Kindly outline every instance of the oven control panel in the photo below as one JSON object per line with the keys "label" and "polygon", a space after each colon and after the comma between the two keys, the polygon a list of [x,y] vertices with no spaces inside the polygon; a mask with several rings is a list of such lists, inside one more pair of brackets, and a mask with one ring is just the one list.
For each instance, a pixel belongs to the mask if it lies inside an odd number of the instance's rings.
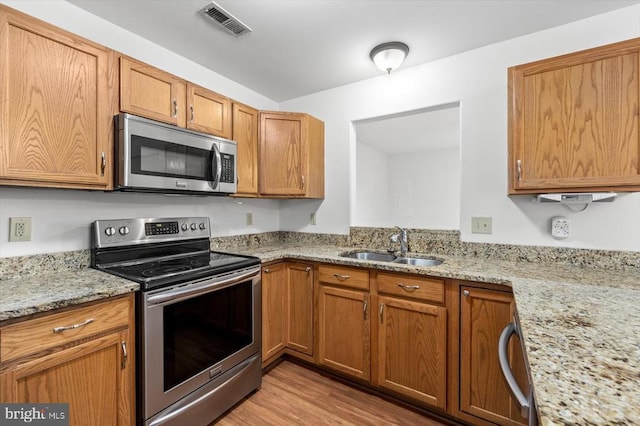
{"label": "oven control panel", "polygon": [[92,223],[92,247],[96,248],[124,246],[125,245],[202,238],[210,238],[210,223],[208,217],[189,217],[185,218],[150,218],[99,220]]}

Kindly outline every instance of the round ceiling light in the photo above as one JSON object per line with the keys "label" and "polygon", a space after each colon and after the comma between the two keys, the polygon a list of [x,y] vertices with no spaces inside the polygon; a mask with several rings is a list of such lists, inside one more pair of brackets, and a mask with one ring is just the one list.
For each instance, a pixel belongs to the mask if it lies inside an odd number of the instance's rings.
{"label": "round ceiling light", "polygon": [[387,42],[379,45],[373,48],[370,53],[370,57],[379,69],[389,74],[392,71],[396,69],[401,65],[408,54],[409,48],[405,43],[399,42]]}

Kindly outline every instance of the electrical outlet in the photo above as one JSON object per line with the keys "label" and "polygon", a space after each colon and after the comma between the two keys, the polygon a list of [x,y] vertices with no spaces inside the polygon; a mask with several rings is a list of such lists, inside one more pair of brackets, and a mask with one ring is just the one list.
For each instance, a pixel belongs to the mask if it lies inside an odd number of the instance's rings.
{"label": "electrical outlet", "polygon": [[561,216],[556,216],[551,219],[551,234],[554,239],[566,239],[570,234],[570,220],[565,217]]}
{"label": "electrical outlet", "polygon": [[310,225],[317,225],[316,217],[316,213],[315,212],[311,212],[313,213],[310,213]]}
{"label": "electrical outlet", "polygon": [[246,213],[246,225],[253,225],[253,218],[252,213]]}
{"label": "electrical outlet", "polygon": [[10,217],[10,223],[9,242],[14,242],[31,241],[31,217]]}
{"label": "electrical outlet", "polygon": [[471,217],[472,225],[472,233],[483,234],[492,234],[492,217]]}

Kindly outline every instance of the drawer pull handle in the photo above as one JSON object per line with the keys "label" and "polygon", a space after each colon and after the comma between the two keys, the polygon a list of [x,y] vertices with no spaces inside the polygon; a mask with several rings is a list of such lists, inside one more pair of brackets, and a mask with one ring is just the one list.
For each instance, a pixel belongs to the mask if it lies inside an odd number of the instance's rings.
{"label": "drawer pull handle", "polygon": [[264,271],[266,273],[270,273],[270,272],[269,268],[265,268]]}
{"label": "drawer pull handle", "polygon": [[405,290],[405,291],[412,292],[420,288],[420,286],[418,285],[407,285],[400,283],[396,284],[401,288]]}
{"label": "drawer pull handle", "polygon": [[339,280],[343,281],[348,279],[351,277],[348,275],[343,275],[336,273],[334,273],[334,277],[335,277]]}
{"label": "drawer pull handle", "polygon": [[83,322],[69,326],[54,327],[53,332],[55,333],[60,333],[64,331],[79,328],[94,322],[95,320],[94,318],[90,318]]}
{"label": "drawer pull handle", "polygon": [[310,272],[312,268],[310,267],[306,267],[305,270],[306,273],[309,273]]}
{"label": "drawer pull handle", "polygon": [[122,357],[121,369],[125,369],[128,355],[127,356],[126,343],[125,341],[122,341],[121,344],[123,356]]}

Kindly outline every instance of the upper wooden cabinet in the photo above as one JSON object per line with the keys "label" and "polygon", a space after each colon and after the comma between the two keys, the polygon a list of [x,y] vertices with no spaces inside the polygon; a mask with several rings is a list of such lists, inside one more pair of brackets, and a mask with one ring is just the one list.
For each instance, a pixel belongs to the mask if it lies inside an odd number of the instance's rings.
{"label": "upper wooden cabinet", "polygon": [[509,194],[544,192],[611,190],[628,191],[640,191],[640,143],[638,129],[638,119],[640,99],[640,38],[509,68]]}
{"label": "upper wooden cabinet", "polygon": [[0,78],[2,86],[0,93],[0,184],[95,189],[103,190],[112,188],[112,164],[113,131],[112,118],[116,110],[116,98],[112,97],[113,88],[117,86],[117,71],[113,51],[4,6],[0,6]]}
{"label": "upper wooden cabinet", "polygon": [[300,198],[324,198],[324,123],[308,114],[280,112],[260,112],[259,163],[259,194],[265,196]]}
{"label": "upper wooden cabinet", "polygon": [[187,82],[187,103],[188,107],[187,116],[187,128],[192,130],[211,134],[230,139],[232,135],[232,105],[230,100],[226,97],[212,91]]}
{"label": "upper wooden cabinet", "polygon": [[164,122],[186,128],[186,85],[184,81],[170,74],[148,65],[123,56],[120,60],[120,109],[125,112]]}
{"label": "upper wooden cabinet", "polygon": [[232,139],[237,142],[237,195],[253,197],[258,196],[258,110],[237,102],[233,102],[232,111]]}
{"label": "upper wooden cabinet", "polygon": [[120,73],[121,77],[120,94],[120,109],[125,112],[164,122],[193,130],[231,139],[231,101],[226,97],[194,84],[185,81],[173,75],[146,64],[131,59],[123,56],[120,61]]}

